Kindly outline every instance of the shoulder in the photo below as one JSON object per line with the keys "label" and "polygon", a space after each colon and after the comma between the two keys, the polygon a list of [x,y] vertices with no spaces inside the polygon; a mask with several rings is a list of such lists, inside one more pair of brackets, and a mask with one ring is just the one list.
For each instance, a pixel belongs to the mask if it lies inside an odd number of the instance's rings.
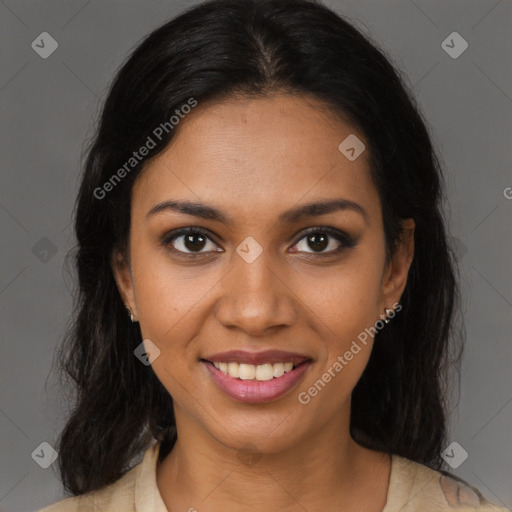
{"label": "shoulder", "polygon": [[391,512],[399,509],[403,512],[419,512],[425,510],[433,511],[472,512],[511,512],[507,509],[494,504],[486,500],[479,490],[463,480],[444,471],[436,471],[424,465],[393,454],[392,467],[388,492],[388,502],[383,512]]}
{"label": "shoulder", "polygon": [[127,472],[118,480],[112,484],[95,491],[80,495],[66,498],[38,511],[39,512],[84,512],[94,510],[100,510],[107,512],[117,510],[125,512],[135,512],[135,484],[140,465],[137,465]]}
{"label": "shoulder", "polygon": [[133,512],[145,510],[151,510],[157,512],[167,512],[156,483],[156,468],[161,442],[151,443],[145,452],[141,461],[129,470],[119,479],[115,482],[98,490],[81,495],[67,498],[38,511],[39,512],[89,512],[93,511],[112,512]]}

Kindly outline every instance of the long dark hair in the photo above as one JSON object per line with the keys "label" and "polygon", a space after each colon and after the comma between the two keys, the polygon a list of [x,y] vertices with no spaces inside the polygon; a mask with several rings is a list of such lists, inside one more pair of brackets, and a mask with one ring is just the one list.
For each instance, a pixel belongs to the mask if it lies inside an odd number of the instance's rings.
{"label": "long dark hair", "polygon": [[[73,408],[58,440],[59,468],[66,492],[77,495],[103,487],[119,479],[155,438],[162,442],[160,457],[167,455],[177,440],[172,398],[151,369],[134,357],[134,348],[142,342],[139,326],[131,323],[113,276],[110,257],[117,248],[127,256],[132,185],[146,163],[166,147],[180,125],[171,127],[169,119],[193,100],[202,105],[238,95],[257,98],[280,92],[312,96],[328,109],[362,131],[369,144],[372,176],[381,200],[387,249],[390,253],[400,234],[400,219],[413,218],[416,224],[415,254],[401,302],[402,309],[385,328],[378,332],[370,360],[352,395],[351,435],[365,446],[406,457],[437,469],[443,464],[440,458],[446,430],[447,367],[461,358],[454,327],[459,296],[453,255],[449,247],[442,213],[443,191],[441,167],[424,119],[403,77],[372,41],[329,8],[310,0],[215,0],[196,5],[151,33],[138,45],[115,77],[103,107],[98,128],[89,145],[76,206],[75,225],[77,245],[72,254],[79,278],[74,313],[58,356],[66,389],[72,390]],[[147,143],[150,135],[154,148],[135,165],[126,166],[135,151]]]}

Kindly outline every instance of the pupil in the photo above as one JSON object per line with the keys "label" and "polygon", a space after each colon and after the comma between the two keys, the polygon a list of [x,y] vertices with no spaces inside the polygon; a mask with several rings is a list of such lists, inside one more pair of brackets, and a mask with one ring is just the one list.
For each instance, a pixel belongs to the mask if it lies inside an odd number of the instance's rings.
{"label": "pupil", "polygon": [[[201,250],[204,246],[205,238],[203,235],[199,234],[190,234],[185,236],[185,245],[188,249],[193,250],[197,249]],[[199,243],[193,241],[194,239],[195,238],[200,239]]]}
{"label": "pupil", "polygon": [[313,243],[312,244],[312,248],[314,249],[318,249],[323,250],[328,245],[327,238],[325,235],[316,233],[311,235],[310,234],[308,241]]}

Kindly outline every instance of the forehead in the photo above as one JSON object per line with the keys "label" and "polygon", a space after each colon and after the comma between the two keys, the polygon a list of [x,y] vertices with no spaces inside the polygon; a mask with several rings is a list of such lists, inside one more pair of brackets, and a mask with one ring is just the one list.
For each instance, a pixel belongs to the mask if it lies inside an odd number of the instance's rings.
{"label": "forehead", "polygon": [[[350,200],[366,203],[368,209],[379,200],[369,173],[369,149],[362,133],[336,116],[316,99],[285,95],[254,99],[231,99],[208,105],[199,105],[181,120],[174,138],[166,149],[146,166],[134,187],[133,208],[148,210],[157,202],[173,199],[203,200],[227,210],[234,209],[241,217],[245,214],[254,216],[254,212],[282,210],[287,205],[314,200],[344,197]],[[348,136],[357,137],[367,148],[352,162],[340,151],[339,146]]]}

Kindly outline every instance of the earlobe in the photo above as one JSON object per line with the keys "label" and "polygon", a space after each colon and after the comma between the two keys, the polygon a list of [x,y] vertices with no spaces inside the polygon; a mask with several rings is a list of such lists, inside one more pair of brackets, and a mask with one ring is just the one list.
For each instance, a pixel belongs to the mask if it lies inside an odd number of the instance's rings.
{"label": "earlobe", "polygon": [[111,262],[111,267],[119,292],[133,322],[136,321],[137,313],[134,294],[132,278],[130,268],[123,255],[117,251],[112,255]]}

